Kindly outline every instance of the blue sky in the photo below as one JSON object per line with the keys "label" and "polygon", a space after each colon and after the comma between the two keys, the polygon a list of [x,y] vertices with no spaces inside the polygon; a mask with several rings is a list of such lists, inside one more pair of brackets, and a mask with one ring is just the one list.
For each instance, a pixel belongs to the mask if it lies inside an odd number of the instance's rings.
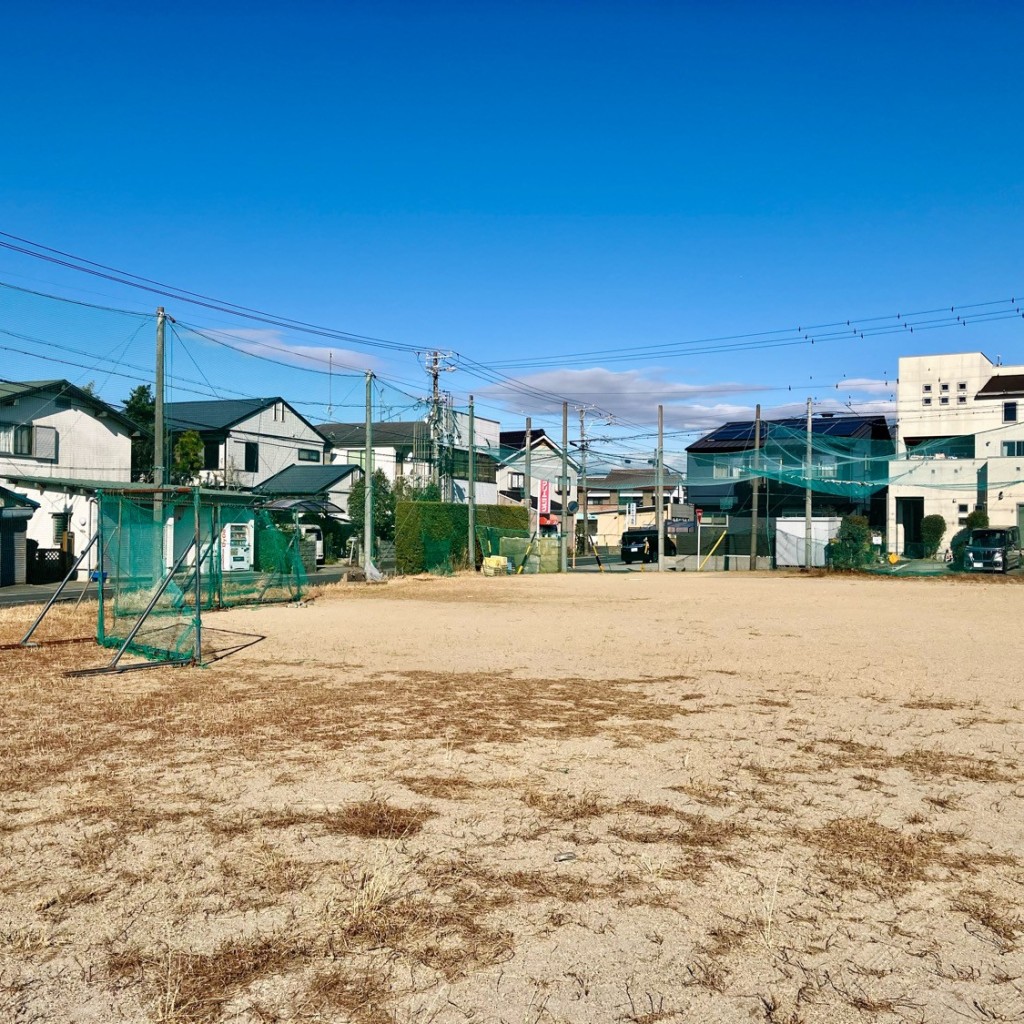
{"label": "blue sky", "polygon": [[[1007,317],[911,333],[897,321],[877,321],[895,332],[804,341],[805,327],[1020,297],[1023,291],[1024,151],[1020,129],[1024,9],[1014,4],[599,3],[179,3],[155,12],[147,5],[42,3],[7,14],[0,50],[1,231],[161,282],[298,320],[408,345],[408,352],[331,341],[167,300],[163,303],[181,322],[227,333],[248,355],[193,339],[174,367],[199,363],[213,388],[256,395],[283,393],[316,420],[326,410],[326,377],[257,360],[253,341],[301,351],[282,360],[297,365],[308,348],[333,346],[338,364],[377,370],[413,401],[429,386],[415,353],[437,348],[458,353],[443,381],[459,406],[474,392],[480,412],[519,429],[524,413],[558,431],[556,395],[616,417],[606,434],[641,433],[664,402],[670,430],[699,430],[753,411],[787,413],[813,396],[820,408],[887,409],[900,354],[977,349],[1024,363],[1024,319]],[[0,281],[123,308],[151,310],[160,298],[0,249]],[[47,362],[0,348],[0,376],[98,378],[106,398],[123,398],[128,379]],[[150,336],[82,340],[98,355],[152,365]],[[496,367],[546,394],[496,388],[481,367]],[[689,344],[699,339],[775,332],[732,350]],[[74,316],[34,337],[74,346]]]}

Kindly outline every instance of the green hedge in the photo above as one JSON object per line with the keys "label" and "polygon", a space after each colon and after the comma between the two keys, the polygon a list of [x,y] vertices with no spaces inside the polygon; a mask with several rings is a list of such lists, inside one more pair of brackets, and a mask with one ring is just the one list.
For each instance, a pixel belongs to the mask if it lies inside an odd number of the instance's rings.
{"label": "green hedge", "polygon": [[[446,567],[428,564],[427,550],[446,553],[447,569],[467,565],[468,506],[464,504],[419,501],[401,502],[396,503],[396,566],[399,573],[412,574]],[[528,529],[528,514],[526,508],[520,506],[476,505],[476,526],[523,530]]]}

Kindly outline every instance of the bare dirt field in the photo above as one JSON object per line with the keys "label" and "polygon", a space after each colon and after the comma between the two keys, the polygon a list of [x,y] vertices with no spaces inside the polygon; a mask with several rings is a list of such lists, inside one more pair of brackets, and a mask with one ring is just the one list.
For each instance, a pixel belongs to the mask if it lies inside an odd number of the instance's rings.
{"label": "bare dirt field", "polygon": [[[62,672],[110,658],[90,643],[0,652],[0,1022],[410,1022],[812,1022],[1024,1020],[1024,710],[1024,587],[1003,579],[892,580],[837,576],[631,574],[492,578],[408,578],[381,585],[325,588],[310,604],[223,611],[206,619],[213,645],[230,646],[242,632],[265,638],[210,667],[67,679]],[[85,607],[47,620],[48,636],[87,636],[92,612]],[[34,610],[0,612],[0,642],[18,639]]]}

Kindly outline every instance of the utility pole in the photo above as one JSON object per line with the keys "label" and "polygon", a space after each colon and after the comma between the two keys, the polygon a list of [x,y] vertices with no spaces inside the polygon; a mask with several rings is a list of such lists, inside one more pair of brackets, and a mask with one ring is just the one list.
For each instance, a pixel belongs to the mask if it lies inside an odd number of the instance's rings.
{"label": "utility pole", "polygon": [[373,566],[372,552],[374,535],[373,518],[373,471],[372,424],[372,387],[373,375],[372,371],[366,371],[365,445],[364,458],[364,535],[363,539],[364,553],[363,566],[366,579],[370,579]]}
{"label": "utility pole", "polygon": [[155,489],[153,507],[153,520],[158,529],[154,547],[155,563],[153,567],[154,584],[163,571],[165,563],[164,554],[164,505],[162,492],[158,489],[163,487],[166,479],[166,453],[164,416],[165,366],[165,311],[163,306],[157,308],[156,315],[155,389],[154,402],[154,456],[153,479]]}
{"label": "utility pole", "polygon": [[468,442],[469,446],[468,471],[468,554],[469,568],[475,571],[475,552],[476,548],[475,525],[475,504],[476,500],[475,489],[475,443],[474,432],[475,428],[474,409],[474,398],[470,394],[469,399],[468,428]]}
{"label": "utility pole", "polygon": [[805,468],[806,483],[805,498],[805,568],[808,572],[812,566],[812,551],[813,547],[812,538],[812,458],[813,454],[812,437],[813,428],[812,417],[813,398],[808,397],[807,402],[806,425],[806,445]]}
{"label": "utility pole", "polygon": [[164,378],[165,356],[165,324],[166,316],[164,307],[158,307],[156,313],[156,354],[154,410],[154,462],[153,473],[155,487],[162,487],[166,479],[164,425],[164,397],[165,385]]}
{"label": "utility pole", "polygon": [[567,508],[568,482],[568,403],[563,401],[562,416],[562,477],[560,499],[561,497],[560,560],[560,569],[563,574],[568,571],[567,544],[567,532],[568,512]]}
{"label": "utility pole", "polygon": [[749,567],[751,571],[756,569],[758,546],[757,541],[758,523],[759,490],[760,478],[758,472],[760,467],[761,408],[759,402],[756,406],[755,424],[753,477],[751,482],[752,488],[750,562]]}
{"label": "utility pole", "polygon": [[589,534],[589,514],[587,480],[587,446],[585,417],[587,408],[582,406],[579,410],[580,424],[580,453],[581,465],[580,482],[583,529],[582,536],[583,556],[588,555],[590,551]]}
{"label": "utility pole", "polygon": [[[431,445],[431,483],[440,490],[441,478],[440,466],[442,442],[442,426],[440,402],[439,372],[453,372],[456,367],[443,365],[443,361],[450,358],[451,353],[443,353],[436,350],[428,354],[425,364],[426,371],[431,378],[431,406],[430,423]],[[440,496],[444,501],[444,495]]]}
{"label": "utility pole", "polygon": [[656,463],[656,486],[655,490],[656,512],[656,521],[658,552],[658,572],[665,572],[665,566],[664,552],[665,546],[663,452],[663,405],[658,405],[658,435]]}
{"label": "utility pole", "polygon": [[[525,445],[524,486],[528,514],[527,529],[530,532],[533,517],[531,461],[532,455],[532,417],[526,417]],[[539,520],[538,522],[538,533],[539,531]]]}

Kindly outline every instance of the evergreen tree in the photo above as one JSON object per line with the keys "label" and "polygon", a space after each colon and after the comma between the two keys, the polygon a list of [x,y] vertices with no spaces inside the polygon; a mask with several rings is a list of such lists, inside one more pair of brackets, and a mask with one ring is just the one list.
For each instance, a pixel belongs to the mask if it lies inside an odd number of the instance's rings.
{"label": "evergreen tree", "polygon": [[132,481],[151,481],[154,462],[154,436],[155,400],[151,384],[142,384],[133,389],[124,403],[124,414],[140,428],[140,436],[132,438],[131,465]]}

